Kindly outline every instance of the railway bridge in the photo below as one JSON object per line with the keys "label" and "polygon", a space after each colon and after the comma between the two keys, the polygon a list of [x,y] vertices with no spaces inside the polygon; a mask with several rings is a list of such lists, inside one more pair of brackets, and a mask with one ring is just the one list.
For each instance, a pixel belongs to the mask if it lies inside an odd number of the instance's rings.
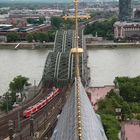
{"label": "railway bridge", "polygon": [[[89,81],[89,69],[87,66],[87,55],[83,37],[83,31],[78,29],[78,19],[81,18],[81,19],[88,18],[88,16],[82,16],[78,15],[78,0],[74,0],[75,10],[75,16],[64,16],[65,19],[70,18],[75,19],[75,30],[68,30],[66,31],[62,30],[57,32],[55,37],[55,41],[53,51],[48,54],[45,65],[43,74],[42,79],[40,83],[40,89],[38,95],[35,100],[30,103],[29,106],[32,106],[37,103],[46,96],[52,99],[41,109],[40,109],[30,117],[25,119],[21,118],[23,111],[27,106],[27,105],[17,109],[16,111],[9,114],[4,118],[0,120],[0,135],[6,136],[8,128],[7,123],[9,119],[9,134],[10,140],[44,140],[48,139],[55,140],[107,140],[106,136],[103,129],[100,119],[96,114],[93,109],[85,92],[84,86],[88,85]],[[49,91],[53,86],[61,88],[62,91],[53,98],[53,91]],[[19,112],[18,118],[14,117],[17,112]],[[51,92],[51,96],[49,93]],[[15,122],[13,125],[13,121]]]}
{"label": "railway bridge", "polygon": [[[70,93],[70,88],[73,82],[74,82],[75,74],[75,57],[73,53],[70,52],[71,48],[75,48],[74,44],[75,37],[74,39],[75,31],[73,30],[61,30],[56,32],[54,47],[52,51],[47,56],[41,81],[38,87],[39,91],[36,97],[28,103],[23,104],[22,106],[15,110],[11,112],[10,112],[0,120],[0,140],[2,140],[9,135],[13,135],[13,139],[16,140],[31,140],[34,135],[39,133],[39,135],[38,139],[42,140],[44,135],[46,134],[49,136],[51,135],[57,120],[57,115],[61,113],[62,108],[65,103],[67,97]],[[22,115],[24,109],[35,104],[48,95],[51,90],[53,86],[62,88],[62,93],[55,98],[51,102],[38,112],[33,115],[32,118],[23,118]],[[88,57],[86,51],[85,44],[83,36],[83,31],[79,31],[79,47],[85,49],[84,53],[80,55],[80,71],[82,82],[85,86],[88,84],[89,80],[88,73],[89,73],[89,69],[87,66],[87,59]],[[9,124],[8,125],[8,120],[12,120],[13,122],[13,132],[8,130]],[[44,130],[46,130],[45,132],[44,134]],[[11,130],[11,125],[10,128]]]}
{"label": "railway bridge", "polygon": [[[71,49],[75,47],[74,40],[75,40],[74,35],[75,37],[75,31],[73,30],[66,30],[68,31],[60,30],[62,31],[57,31],[55,38],[55,41],[53,51],[48,54],[45,65],[42,79],[45,86],[50,84],[52,83],[56,85],[57,86],[63,86],[73,81],[75,76],[75,57],[73,53],[71,53]],[[84,85],[88,84],[88,79],[89,75],[87,76],[88,67],[87,66],[87,59],[88,57],[86,52],[85,43],[83,36],[83,31],[79,31],[79,41],[78,39],[79,48],[83,48],[85,53],[81,54],[80,57],[80,74],[82,81]]]}
{"label": "railway bridge", "polygon": [[[36,97],[26,104],[9,113],[5,117],[1,118],[0,123],[0,140],[10,137],[10,140],[44,140],[48,139],[55,140],[96,140],[94,139],[103,140],[107,140],[107,139],[102,126],[99,118],[94,111],[85,92],[84,86],[87,86],[89,82],[89,69],[87,66],[87,61],[88,57],[87,55],[83,37],[83,31],[78,31],[79,35],[78,43],[80,48],[84,49],[84,53],[79,55],[79,70],[78,70],[80,74],[77,78],[75,77],[76,73],[76,57],[71,51],[72,48],[76,48],[74,44],[75,38],[74,39],[75,31],[73,30],[66,30],[68,31],[61,30],[56,33],[54,46],[53,50],[48,55],[46,60],[42,77],[41,81],[39,85],[39,91]],[[41,109],[28,118],[23,118],[22,114],[25,109],[39,102],[47,96],[48,96],[51,91],[51,88],[55,86],[62,89],[61,93],[56,96],[47,104]]]}

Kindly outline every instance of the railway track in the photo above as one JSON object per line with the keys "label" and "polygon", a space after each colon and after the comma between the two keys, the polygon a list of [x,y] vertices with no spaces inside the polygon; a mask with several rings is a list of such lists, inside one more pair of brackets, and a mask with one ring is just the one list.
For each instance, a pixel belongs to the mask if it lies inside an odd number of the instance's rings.
{"label": "railway track", "polygon": [[[52,122],[51,120],[52,118],[56,118],[56,117],[60,111],[62,107],[63,103],[62,104],[65,94],[65,92],[66,88],[64,88],[62,92],[63,93],[58,94],[53,100],[40,110],[36,113],[33,115],[34,123],[34,130],[37,131],[38,131],[39,127],[41,128],[42,126],[42,122],[46,120],[47,120],[49,124],[49,121]],[[6,137],[8,136],[8,120],[14,120],[15,124],[15,130],[16,136],[15,140],[30,140],[30,118],[25,118],[27,119],[21,118],[20,119],[20,129],[23,130],[18,133],[18,121],[17,112],[19,111],[16,111],[12,116],[8,116],[8,117],[5,122],[7,122],[4,124],[0,121],[2,124],[0,127],[0,140],[2,140]],[[61,108],[58,109],[57,105],[59,104],[57,103],[61,104]],[[46,92],[45,90],[43,94],[46,95],[45,92]],[[56,110],[54,110],[54,108],[55,106]],[[41,97],[37,98],[40,99],[40,98]],[[21,111],[20,115],[22,113]],[[35,103],[34,101],[33,103]],[[48,91],[47,92],[48,94]]]}
{"label": "railway track", "polygon": [[0,118],[0,140],[2,140],[6,137],[8,136],[8,122],[9,120],[13,120],[15,122],[19,121],[18,120],[19,114],[20,116],[21,121],[23,120],[22,116],[21,118],[23,110],[28,107],[36,103],[45,97],[49,92],[49,90],[45,88],[41,88],[39,92],[35,98],[26,104],[22,106],[18,107],[18,108],[13,110],[8,113],[7,114],[7,115]]}
{"label": "railway track", "polygon": [[[63,99],[65,95],[65,91],[62,91],[62,93],[58,94],[54,99],[43,108],[33,115],[34,123],[34,132],[40,132],[41,135],[42,128],[45,128],[46,130],[46,126],[49,124],[51,124],[55,122],[54,120],[58,117],[56,116],[60,113],[60,109],[61,111],[63,104],[64,106]],[[19,133],[17,135],[15,139],[18,140],[29,140],[30,138],[30,128],[29,121],[30,123],[30,118],[26,118],[28,119],[23,120],[20,125],[22,126],[22,131]]]}

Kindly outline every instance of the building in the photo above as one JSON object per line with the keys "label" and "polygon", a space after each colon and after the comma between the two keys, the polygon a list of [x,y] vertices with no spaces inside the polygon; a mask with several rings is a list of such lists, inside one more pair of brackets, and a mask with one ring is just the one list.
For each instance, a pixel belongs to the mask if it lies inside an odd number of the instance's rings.
{"label": "building", "polygon": [[39,9],[33,10],[27,9],[24,9],[20,10],[11,10],[9,13],[9,17],[12,18],[33,18],[37,17],[35,18],[39,17],[43,17],[50,16],[48,17],[55,16],[61,16],[63,14],[63,10],[55,9]]}
{"label": "building", "polygon": [[49,24],[31,25],[33,24],[29,25],[25,26],[27,27],[15,27],[11,24],[0,24],[0,33],[1,39],[2,41],[6,41],[5,37],[4,39],[3,36],[6,37],[9,33],[14,32],[15,32],[20,36],[21,40],[26,40],[26,36],[30,33],[37,32],[45,32],[51,29],[51,25]]}
{"label": "building", "polygon": [[15,27],[26,27],[27,25],[27,19],[23,18],[9,18],[8,20],[9,24],[11,24]]}
{"label": "building", "polygon": [[1,15],[0,13],[0,24],[8,24],[7,18],[8,20],[8,14],[3,14]]}
{"label": "building", "polygon": [[132,15],[131,1],[132,0],[119,0],[119,20],[122,21],[127,21],[131,19]]}
{"label": "building", "polygon": [[134,12],[134,18],[138,20],[140,20],[140,9],[136,9]]}
{"label": "building", "polygon": [[7,42],[7,37],[5,36],[1,36],[0,34],[0,42]]}
{"label": "building", "polygon": [[122,22],[118,21],[114,23],[114,39],[117,41],[140,41],[140,22]]}

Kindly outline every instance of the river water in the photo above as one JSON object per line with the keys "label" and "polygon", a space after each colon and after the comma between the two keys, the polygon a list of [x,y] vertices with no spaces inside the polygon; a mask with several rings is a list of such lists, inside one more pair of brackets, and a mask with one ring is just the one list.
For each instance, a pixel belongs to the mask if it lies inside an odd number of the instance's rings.
{"label": "river water", "polygon": [[[128,48],[114,49],[110,49],[104,48],[106,49],[90,49],[88,50],[89,60],[88,65],[91,69],[91,82],[90,86],[97,86],[112,85],[113,81],[116,76],[135,76],[140,75],[140,48]],[[35,80],[37,85],[38,84],[41,78],[46,58],[50,50],[43,49],[45,50],[0,50],[0,95],[2,95],[8,88],[9,82],[13,80],[12,79],[18,75],[29,77],[32,84],[33,84]]]}
{"label": "river water", "polygon": [[127,76],[132,77],[140,75],[140,48],[121,48],[109,49],[105,48],[107,49],[91,49],[88,51],[89,57],[89,65],[91,69],[91,86],[97,86],[112,85],[113,83],[114,78],[117,76]]}
{"label": "river water", "polygon": [[29,82],[33,84],[35,83],[38,84],[40,80],[42,75],[45,62],[47,56],[49,51],[45,49],[43,50],[2,50],[4,49],[0,50],[0,95],[2,95],[8,88],[9,82],[13,80],[13,78],[17,76],[18,75],[20,75],[28,77],[30,80]]}

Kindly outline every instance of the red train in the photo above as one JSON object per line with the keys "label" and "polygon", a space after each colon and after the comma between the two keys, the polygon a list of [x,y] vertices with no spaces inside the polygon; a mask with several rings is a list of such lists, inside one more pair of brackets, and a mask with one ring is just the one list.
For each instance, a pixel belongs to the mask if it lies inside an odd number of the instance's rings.
{"label": "red train", "polygon": [[38,111],[51,101],[51,100],[61,92],[61,89],[60,88],[56,88],[55,91],[51,92],[46,99],[40,100],[39,102],[34,105],[27,108],[23,113],[23,117],[27,118],[30,117],[30,116]]}

